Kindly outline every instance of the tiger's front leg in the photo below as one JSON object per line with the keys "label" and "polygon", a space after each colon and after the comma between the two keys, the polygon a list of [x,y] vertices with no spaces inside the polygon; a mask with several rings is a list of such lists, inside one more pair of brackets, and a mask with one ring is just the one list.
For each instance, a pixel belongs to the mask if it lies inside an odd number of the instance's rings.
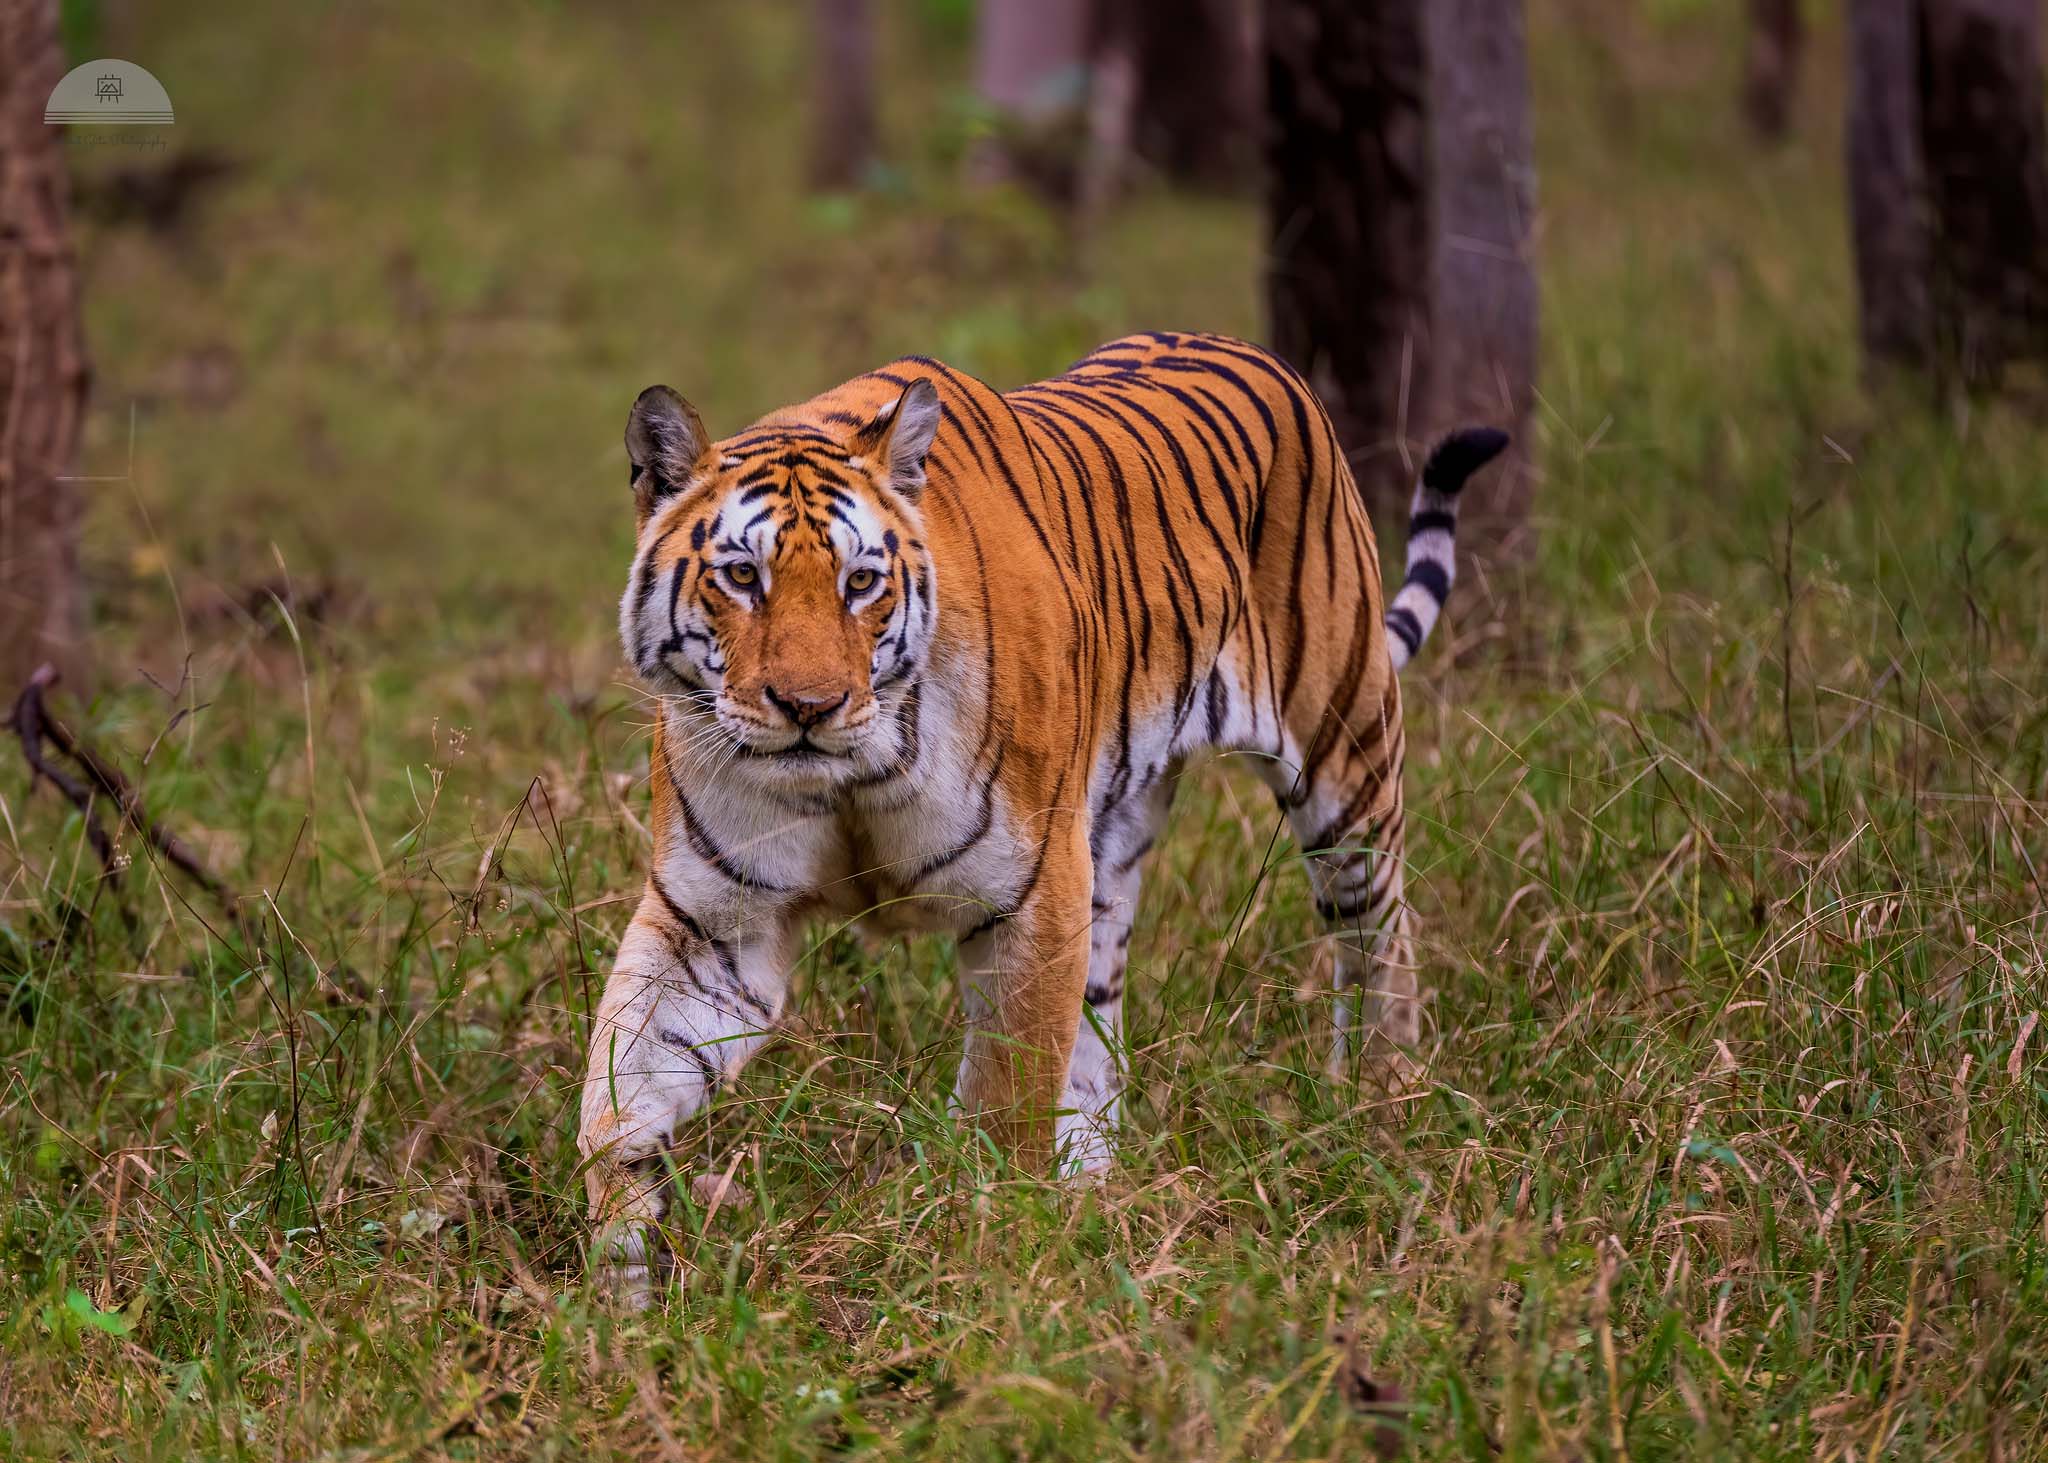
{"label": "tiger's front leg", "polygon": [[1091,861],[1085,833],[1070,815],[1053,832],[1038,882],[1017,910],[961,950],[962,991],[967,1023],[966,1047],[955,1088],[954,1108],[963,1120],[984,1125],[1021,1168],[1049,1171],[1054,1155],[1057,1116],[1075,1044],[1089,972]]}
{"label": "tiger's front leg", "polygon": [[783,929],[710,929],[651,882],[620,946],[597,1012],[582,1095],[579,1140],[593,1231],[590,1262],[601,1280],[629,1305],[644,1306],[652,1299],[657,1226],[668,1204],[661,1161],[679,1126],[702,1108],[720,1085],[732,1079],[766,1040],[783,1013],[787,987]]}

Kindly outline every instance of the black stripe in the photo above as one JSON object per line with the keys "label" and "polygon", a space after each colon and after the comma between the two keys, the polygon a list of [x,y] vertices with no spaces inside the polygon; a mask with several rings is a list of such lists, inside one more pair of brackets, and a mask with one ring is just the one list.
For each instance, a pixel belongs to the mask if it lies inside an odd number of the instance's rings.
{"label": "black stripe", "polygon": [[697,1042],[683,1033],[665,1027],[656,1029],[656,1036],[663,1045],[688,1054],[696,1063],[708,1089],[715,1090],[719,1085],[719,1077],[716,1067]]}
{"label": "black stripe", "polygon": [[986,836],[993,826],[994,803],[998,781],[1009,745],[1005,742],[998,750],[983,787],[980,811],[973,831],[953,848],[920,863],[905,882],[913,886],[962,857]]}
{"label": "black stripe", "polygon": [[[700,922],[679,905],[657,875],[650,875],[650,885],[669,916],[679,924],[690,937],[713,952],[729,982],[728,988],[767,1025],[775,1020],[773,1010],[749,988],[739,976],[732,942],[709,939]],[[693,962],[693,953],[678,937],[664,933],[666,941],[686,980],[707,1004],[727,1015],[735,1014],[721,1005],[697,974]]]}
{"label": "black stripe", "polygon": [[1447,598],[1450,587],[1450,572],[1447,566],[1439,560],[1426,558],[1417,561],[1409,566],[1403,587],[1420,586],[1441,606]]}
{"label": "black stripe", "polygon": [[1405,604],[1396,604],[1391,611],[1386,611],[1386,631],[1407,646],[1407,652],[1413,656],[1421,643],[1421,621],[1415,620],[1415,613]]}
{"label": "black stripe", "polygon": [[669,783],[678,803],[687,839],[694,851],[722,877],[739,886],[763,893],[786,894],[794,891],[759,878],[732,861],[716,844],[700,824],[675,772],[671,753],[664,740],[663,760]]}
{"label": "black stripe", "polygon": [[635,567],[636,581],[634,592],[635,611],[634,616],[636,632],[643,632],[647,628],[643,623],[649,602],[658,583],[655,561],[662,547],[679,528],[680,524],[672,524],[654,542],[640,558]]}

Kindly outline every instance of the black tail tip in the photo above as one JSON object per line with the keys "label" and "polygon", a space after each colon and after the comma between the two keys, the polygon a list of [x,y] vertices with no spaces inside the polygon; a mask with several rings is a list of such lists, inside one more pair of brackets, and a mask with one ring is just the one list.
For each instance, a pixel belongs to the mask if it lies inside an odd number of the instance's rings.
{"label": "black tail tip", "polygon": [[1493,428],[1468,428],[1449,435],[1430,454],[1423,471],[1424,486],[1432,491],[1452,496],[1460,490],[1468,478],[1504,451],[1511,441],[1507,433]]}

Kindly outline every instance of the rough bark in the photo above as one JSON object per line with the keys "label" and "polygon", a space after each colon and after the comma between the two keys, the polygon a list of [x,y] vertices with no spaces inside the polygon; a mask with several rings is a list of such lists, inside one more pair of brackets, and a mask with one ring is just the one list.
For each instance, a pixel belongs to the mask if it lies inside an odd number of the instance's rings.
{"label": "rough bark", "polygon": [[876,137],[875,102],[875,19],[871,0],[813,0],[813,37],[815,64],[811,178],[813,186],[827,190],[852,188],[861,182],[873,163]]}
{"label": "rough bark", "polygon": [[1743,100],[1745,116],[1754,134],[1767,141],[1779,141],[1789,135],[1805,41],[1805,30],[1799,0],[1749,0]]}
{"label": "rough bark", "polygon": [[1422,0],[1269,0],[1266,16],[1267,299],[1272,346],[1304,373],[1325,402],[1368,501],[1378,510],[1406,486],[1405,446],[1418,396],[1420,351],[1426,343],[1432,270],[1430,187],[1432,165]]}
{"label": "rough bark", "polygon": [[2041,354],[2048,341],[2048,129],[2044,112],[2040,0],[1921,0],[1921,132],[1934,237],[1932,291],[1935,349],[1943,365],[1967,386],[1995,386],[2009,360]]}
{"label": "rough bark", "polygon": [[42,122],[47,95],[64,73],[55,0],[0,0],[0,687],[18,688],[46,660],[78,682],[83,666],[83,600],[78,561],[79,506],[74,487],[58,479],[71,470],[89,385],[68,219],[68,186],[61,131]]}
{"label": "rough bark", "polygon": [[1430,418],[1434,435],[1459,426],[1490,425],[1509,432],[1513,445],[1498,467],[1479,476],[1468,490],[1458,538],[1467,564],[1487,570],[1524,561],[1532,545],[1529,423],[1537,364],[1538,296],[1532,245],[1535,176],[1522,0],[1430,0],[1428,40],[1434,121],[1436,213],[1433,326],[1430,343]]}
{"label": "rough bark", "polygon": [[1852,234],[1859,301],[1859,323],[1867,373],[1895,367],[1920,369],[1932,363],[1933,327],[1928,280],[1931,248],[1920,132],[1918,8],[1916,0],[1852,0],[1848,20],[1849,74],[1846,146]]}

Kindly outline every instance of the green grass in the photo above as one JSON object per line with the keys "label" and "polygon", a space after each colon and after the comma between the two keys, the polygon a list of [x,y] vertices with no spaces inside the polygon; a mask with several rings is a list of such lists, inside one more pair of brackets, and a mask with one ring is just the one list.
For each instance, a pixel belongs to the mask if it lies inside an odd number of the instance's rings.
{"label": "green grass", "polygon": [[[800,1020],[684,1142],[678,1166],[732,1171],[743,1201],[675,1210],[683,1279],[656,1314],[619,1322],[586,1289],[572,1109],[589,1004],[644,868],[645,705],[618,676],[610,619],[631,530],[617,432],[635,390],[668,379],[720,430],[897,352],[925,350],[1009,384],[1134,325],[1258,330],[1254,207],[1150,193],[1082,250],[1032,204],[953,183],[972,119],[957,6],[906,8],[887,36],[892,177],[880,192],[822,203],[802,195],[802,8],[621,5],[580,21],[556,5],[109,11],[96,40],[166,80],[183,144],[224,148],[246,165],[179,239],[97,227],[82,239],[98,389],[87,470],[120,472],[130,399],[140,419],[133,482],[96,489],[88,548],[105,685],[71,716],[242,896],[246,934],[147,861],[103,884],[76,819],[0,755],[0,1457],[1362,1457],[1390,1419],[1416,1459],[2031,1458],[2048,1453],[2048,1149],[2042,1008],[2048,739],[2043,431],[2026,407],[1863,397],[1841,216],[1832,28],[1792,147],[1761,157],[1738,130],[1730,23],[1715,7],[1539,0],[1534,18],[1543,214],[1542,534],[1518,671],[1479,651],[1490,627],[1454,619],[1410,679],[1414,880],[1433,996],[1424,1094],[1380,1104],[1323,1082],[1312,911],[1263,793],[1227,766],[1193,778],[1147,887],[1135,949],[1128,1147],[1109,1183],[1078,1195],[999,1170],[943,1119],[958,1028],[945,946],[870,951],[824,930],[798,973]],[[235,601],[282,575],[332,592],[287,630]],[[1400,1389],[1391,1419],[1345,1401],[1357,1371]]]}

